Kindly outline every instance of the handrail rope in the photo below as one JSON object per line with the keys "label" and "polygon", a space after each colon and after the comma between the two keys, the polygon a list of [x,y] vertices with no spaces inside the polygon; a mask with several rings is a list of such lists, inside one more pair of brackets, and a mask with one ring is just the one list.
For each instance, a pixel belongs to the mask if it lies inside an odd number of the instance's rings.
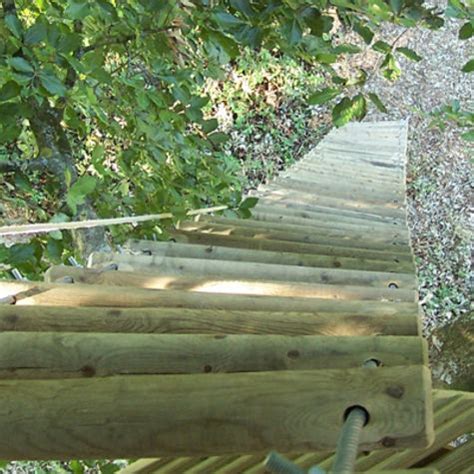
{"label": "handrail rope", "polygon": [[[173,218],[173,213],[163,213],[161,214],[151,214],[139,216],[134,216],[118,218],[94,219],[81,221],[32,224],[26,224],[0,227],[0,236],[26,234],[46,233],[61,230],[71,230],[96,227],[123,224],[135,224],[142,222],[153,220],[159,220]],[[204,208],[188,211],[185,216],[193,216],[211,213],[228,209],[228,206],[223,205],[209,208]]]}

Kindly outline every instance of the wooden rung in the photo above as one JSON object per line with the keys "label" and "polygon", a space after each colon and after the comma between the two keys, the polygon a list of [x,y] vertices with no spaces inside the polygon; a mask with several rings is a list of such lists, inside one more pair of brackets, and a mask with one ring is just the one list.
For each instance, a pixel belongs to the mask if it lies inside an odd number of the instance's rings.
{"label": "wooden rung", "polygon": [[[293,225],[289,226],[276,222],[273,229],[262,223],[261,227],[254,227],[254,221],[250,221],[238,220],[232,225],[225,225],[209,222],[181,222],[178,229],[190,232],[205,233],[252,238],[258,240],[273,240],[329,246],[337,249],[341,248],[341,254],[347,247],[355,252],[359,250],[374,251],[389,253],[395,252],[402,255],[411,255],[411,250],[406,239],[398,234],[380,237],[361,234],[357,234],[352,237],[345,233],[335,236],[318,234],[307,228],[301,229]],[[301,230],[305,232],[297,232]]]}
{"label": "wooden rung", "polygon": [[388,442],[395,447],[425,447],[433,441],[430,376],[427,368],[419,366],[386,368],[267,372],[239,374],[159,375],[140,375],[82,379],[44,380],[3,380],[0,395],[0,428],[2,435],[0,459],[134,458],[157,456],[184,456],[266,452],[271,449],[299,452],[334,449],[342,425],[344,412],[351,406],[363,406],[371,418],[362,433],[360,448],[368,450],[384,447]]}
{"label": "wooden rung", "polygon": [[172,230],[168,232],[177,242],[184,243],[195,243],[203,245],[214,245],[238,248],[246,248],[256,250],[280,251],[285,252],[332,256],[336,257],[361,258],[369,260],[385,260],[397,263],[401,261],[408,262],[412,262],[413,258],[411,254],[406,253],[398,253],[394,246],[385,250],[354,248],[349,246],[345,247],[326,245],[311,244],[302,242],[279,240],[274,239],[266,240],[234,235],[225,235],[206,233],[190,232],[182,230]]}
{"label": "wooden rung", "polygon": [[190,275],[211,278],[259,280],[289,281],[307,283],[318,283],[365,286],[387,288],[394,285],[402,289],[416,289],[416,279],[414,275],[354,270],[310,268],[279,264],[277,260],[271,264],[252,262],[242,262],[227,260],[211,260],[203,258],[169,257],[158,255],[149,256],[145,255],[117,254],[103,253],[96,252],[89,257],[89,266],[101,269],[113,263],[119,271],[138,272],[163,276]]}
{"label": "wooden rung", "polygon": [[106,307],[125,307],[129,308],[164,307],[263,311],[330,312],[334,314],[371,315],[418,315],[418,305],[413,302],[388,302],[364,300],[340,300],[317,298],[309,298],[209,293],[169,290],[154,290],[131,287],[120,287],[84,284],[25,282],[5,282],[0,282],[0,296],[19,306],[26,305]]}
{"label": "wooden rung", "polygon": [[321,312],[267,311],[175,308],[66,307],[54,306],[0,305],[0,331],[63,332],[137,333],[176,334],[275,334],[293,336],[313,335],[328,336],[420,336],[419,319],[417,314],[365,314],[364,310],[345,313]]}
{"label": "wooden rung", "polygon": [[0,336],[0,380],[99,377],[121,375],[227,373],[296,370],[346,369],[361,367],[367,360],[374,359],[385,367],[419,365],[427,365],[427,345],[420,337],[378,336],[361,337],[327,336],[240,335],[172,334],[121,334],[54,332],[2,332]]}
{"label": "wooden rung", "polygon": [[282,189],[278,186],[274,185],[267,185],[262,191],[267,202],[278,201],[282,199],[305,204],[319,205],[341,209],[370,213],[388,218],[392,217],[405,219],[405,210],[400,207],[400,202],[391,202],[384,205],[376,205],[360,200],[324,197],[295,190],[286,189]]}
{"label": "wooden rung", "polygon": [[187,276],[132,272],[126,271],[105,271],[66,266],[53,266],[45,274],[45,282],[60,282],[72,278],[74,283],[97,285],[131,287],[151,289],[174,290],[202,293],[220,293],[238,295],[259,295],[350,300],[350,299],[365,300],[414,302],[417,298],[417,292],[414,290],[398,288],[377,288],[365,286],[309,283],[287,281],[238,279],[234,278],[226,279],[222,277],[202,276]]}
{"label": "wooden rung", "polygon": [[363,225],[392,225],[406,228],[406,216],[398,217],[390,217],[382,216],[368,212],[363,212],[359,210],[350,210],[324,206],[316,204],[312,204],[297,202],[287,199],[283,196],[272,196],[271,201],[264,197],[260,198],[255,208],[255,212],[264,207],[265,211],[274,212],[284,209],[292,210],[290,215],[298,216],[302,212],[307,213],[308,217],[313,217],[318,220],[329,220],[343,223],[347,222],[356,223],[360,223]]}
{"label": "wooden rung", "polygon": [[147,255],[160,255],[170,257],[184,257],[189,259],[202,258],[209,260],[224,260],[236,262],[253,262],[271,264],[291,265],[301,267],[335,268],[386,272],[391,273],[409,273],[413,275],[412,263],[405,261],[366,260],[359,258],[342,257],[338,258],[330,256],[266,251],[207,245],[189,244],[181,244],[173,242],[159,241],[132,240],[127,242],[126,246],[135,256],[138,252]]}
{"label": "wooden rung", "polygon": [[[299,233],[302,235],[311,234],[331,241],[332,239],[363,240],[368,243],[375,242],[392,242],[394,241],[408,245],[409,241],[408,230],[399,228],[392,225],[376,228],[372,227],[352,226],[342,228],[332,227],[325,227],[324,223],[320,224],[318,220],[306,219],[300,219],[289,222],[285,220],[286,216],[273,213],[266,213],[254,211],[251,219],[240,220],[217,217],[205,217],[199,220],[198,224],[211,226],[212,225],[234,227],[234,226],[247,228],[251,227],[256,228],[262,231],[267,229],[284,232]],[[192,225],[197,225],[195,221]]]}

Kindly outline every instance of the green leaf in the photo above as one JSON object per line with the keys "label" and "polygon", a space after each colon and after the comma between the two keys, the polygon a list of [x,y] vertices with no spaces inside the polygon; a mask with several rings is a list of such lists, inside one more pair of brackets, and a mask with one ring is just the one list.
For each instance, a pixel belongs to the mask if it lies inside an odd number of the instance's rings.
{"label": "green leaf", "polygon": [[21,86],[15,82],[13,81],[8,81],[0,90],[0,102],[4,102],[17,97],[19,96],[21,90]]}
{"label": "green leaf", "polygon": [[68,6],[65,11],[65,15],[69,18],[73,20],[82,20],[90,14],[90,6],[88,1],[70,0],[68,2]]}
{"label": "green leaf", "polygon": [[54,95],[63,96],[66,94],[67,90],[65,86],[57,77],[50,73],[45,72],[41,72],[39,76],[42,85],[50,94]]}
{"label": "green leaf", "polygon": [[332,28],[333,20],[330,16],[323,16],[319,10],[315,8],[310,7],[305,9],[301,15],[305,23],[310,29],[312,34],[318,37],[322,37],[324,33],[328,33]]}
{"label": "green leaf", "polygon": [[302,35],[302,30],[296,18],[294,18],[291,25],[288,38],[290,46],[293,46],[297,44],[301,41]]}
{"label": "green leaf", "polygon": [[4,21],[8,29],[12,32],[15,37],[20,38],[21,38],[23,31],[22,25],[21,24],[16,15],[12,14],[7,14],[4,19]]}
{"label": "green leaf", "polygon": [[83,204],[85,202],[85,198],[91,193],[93,192],[96,186],[96,178],[89,176],[82,176],[73,184],[69,190],[66,198],[66,202],[73,212],[73,213],[77,213],[77,205]]}
{"label": "green leaf", "polygon": [[352,107],[353,105],[353,101],[347,97],[342,98],[336,105],[332,111],[332,119],[335,126],[339,127],[344,125],[350,121],[353,115]]}
{"label": "green leaf", "polygon": [[329,101],[334,98],[341,93],[340,89],[336,88],[328,87],[321,90],[311,95],[308,100],[308,105],[318,105],[323,104]]}
{"label": "green leaf", "polygon": [[14,267],[20,267],[26,264],[30,264],[35,265],[37,262],[35,254],[36,246],[32,244],[16,244],[9,248],[9,256],[8,263]]}
{"label": "green leaf", "polygon": [[463,66],[462,71],[466,73],[470,73],[474,71],[474,59],[472,59],[469,61]]}
{"label": "green leaf", "polygon": [[370,99],[374,104],[379,111],[385,113],[387,113],[388,112],[385,106],[376,93],[369,93],[368,95]]}
{"label": "green leaf", "polygon": [[243,210],[247,209],[247,210],[255,207],[258,202],[259,199],[256,197],[248,197],[242,201],[239,206],[239,210]]}
{"label": "green leaf", "polygon": [[17,71],[27,73],[33,73],[34,69],[32,65],[25,59],[21,57],[14,57],[9,59],[9,63],[11,67]]}
{"label": "green leaf", "polygon": [[352,109],[352,117],[361,120],[364,118],[367,112],[367,103],[365,98],[362,94],[358,94],[353,98]]}
{"label": "green leaf", "polygon": [[374,35],[374,34],[370,28],[357,21],[353,23],[353,30],[361,36],[366,44],[370,45],[373,39]]}
{"label": "green leaf", "polygon": [[222,132],[216,132],[208,136],[209,139],[213,145],[218,145],[224,143],[228,141],[229,137],[228,135]]}
{"label": "green leaf", "polygon": [[462,134],[461,137],[462,138],[467,141],[474,141],[474,129],[471,130]]}
{"label": "green leaf", "polygon": [[246,24],[240,19],[231,14],[224,12],[216,12],[218,13],[214,13],[213,17],[219,24],[225,28],[233,28],[243,26],[241,25]]}
{"label": "green leaf", "polygon": [[42,22],[37,22],[30,27],[27,31],[25,35],[25,44],[31,45],[39,43],[45,40],[47,36],[47,29],[46,25]]}
{"label": "green leaf", "polygon": [[378,52],[385,53],[387,53],[391,52],[391,48],[392,49],[390,45],[383,41],[378,41],[372,45],[372,49],[373,49]]}
{"label": "green leaf", "polygon": [[395,58],[392,54],[387,54],[381,66],[383,76],[387,79],[391,81],[397,80],[401,73],[401,71]]}
{"label": "green leaf", "polygon": [[417,62],[423,59],[422,58],[422,57],[417,54],[416,52],[409,48],[405,47],[400,47],[396,48],[396,51],[402,54],[412,61],[416,61]]}
{"label": "green leaf", "polygon": [[466,40],[473,36],[474,32],[473,23],[474,20],[464,24],[460,29],[459,32],[459,39],[464,40]]}
{"label": "green leaf", "polygon": [[211,120],[206,120],[202,122],[201,126],[203,130],[205,133],[209,133],[217,129],[218,125],[218,120],[216,119],[209,119]]}
{"label": "green leaf", "polygon": [[402,0],[390,0],[390,5],[392,10],[397,16],[400,15],[404,1]]}
{"label": "green leaf", "polygon": [[232,7],[249,18],[251,18],[255,16],[255,12],[252,8],[249,0],[231,0],[230,3]]}

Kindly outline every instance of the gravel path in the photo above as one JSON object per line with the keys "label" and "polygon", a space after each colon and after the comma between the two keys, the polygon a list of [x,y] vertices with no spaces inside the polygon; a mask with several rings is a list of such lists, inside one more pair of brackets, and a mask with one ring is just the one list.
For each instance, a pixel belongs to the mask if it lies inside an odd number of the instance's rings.
{"label": "gravel path", "polygon": [[[451,124],[443,131],[430,127],[431,118],[427,115],[438,107],[459,99],[462,109],[474,109],[474,75],[460,72],[474,51],[473,40],[465,41],[458,40],[459,23],[450,19],[442,30],[432,31],[418,29],[406,31],[392,25],[385,28],[384,36],[392,41],[401,34],[396,46],[408,46],[424,58],[418,63],[401,57],[402,77],[392,85],[378,75],[372,75],[365,87],[367,91],[376,92],[388,109],[388,115],[372,110],[367,117],[367,121],[409,118],[410,129],[408,149],[408,210],[413,249],[416,257],[420,298],[425,313],[424,330],[430,342],[434,376],[439,380],[459,386],[473,390],[474,364],[474,321],[470,312],[469,294],[472,290],[473,275],[471,261],[473,218],[472,192],[474,183],[471,161],[474,153],[472,144],[460,138],[460,130]],[[363,58],[361,53],[341,67],[350,69],[355,62],[372,68],[380,56],[370,53]]]}

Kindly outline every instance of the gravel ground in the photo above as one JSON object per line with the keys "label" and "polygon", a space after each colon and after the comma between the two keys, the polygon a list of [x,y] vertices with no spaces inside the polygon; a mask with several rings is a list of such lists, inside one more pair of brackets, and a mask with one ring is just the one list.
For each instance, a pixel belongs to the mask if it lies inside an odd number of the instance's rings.
{"label": "gravel ground", "polygon": [[[366,87],[367,92],[376,92],[388,109],[388,115],[372,110],[365,120],[370,121],[409,118],[408,165],[407,169],[408,213],[413,249],[416,257],[420,298],[424,312],[424,329],[430,343],[433,373],[436,379],[454,386],[473,390],[474,366],[474,322],[470,308],[470,296],[473,278],[471,260],[473,220],[473,208],[472,193],[474,182],[472,171],[473,148],[471,143],[460,138],[461,131],[453,125],[448,125],[444,131],[429,126],[432,118],[427,115],[438,107],[458,99],[463,109],[472,109],[474,102],[474,76],[460,71],[473,53],[473,41],[458,41],[459,22],[451,20],[439,31],[430,31],[421,29],[407,30],[391,25],[386,27],[383,36],[388,43],[398,38],[397,46],[408,46],[424,58],[418,63],[401,57],[402,77],[392,85],[378,74],[371,74]],[[354,56],[341,65],[342,72],[352,70],[355,63],[370,70],[378,63],[380,55],[371,52]]]}

